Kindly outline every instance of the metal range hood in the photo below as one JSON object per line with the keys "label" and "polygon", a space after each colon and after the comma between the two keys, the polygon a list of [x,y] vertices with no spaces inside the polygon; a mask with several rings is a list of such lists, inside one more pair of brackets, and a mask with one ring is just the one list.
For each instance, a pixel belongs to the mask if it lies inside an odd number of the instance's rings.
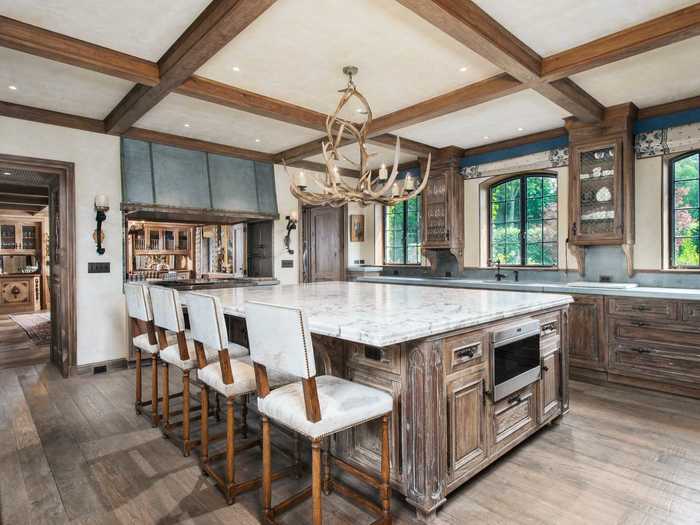
{"label": "metal range hood", "polygon": [[279,219],[273,164],[192,150],[138,140],[121,138],[122,191],[122,209],[129,219],[138,220],[180,222],[207,224],[228,224]]}

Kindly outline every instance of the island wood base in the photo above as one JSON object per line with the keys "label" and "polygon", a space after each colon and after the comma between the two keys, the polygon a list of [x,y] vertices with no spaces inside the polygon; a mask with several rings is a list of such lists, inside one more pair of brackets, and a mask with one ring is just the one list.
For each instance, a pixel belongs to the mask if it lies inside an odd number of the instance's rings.
{"label": "island wood base", "polygon": [[[373,347],[324,336],[313,335],[318,370],[387,391],[394,397],[394,410],[390,422],[391,466],[392,488],[406,497],[406,501],[415,507],[419,518],[426,522],[431,521],[449,494],[518,444],[558,418],[569,409],[567,345],[568,307],[560,307],[522,316],[538,318],[541,322],[542,374],[539,381],[524,388],[518,394],[494,403],[491,397],[489,331],[496,326],[513,322],[513,318],[382,348]],[[331,445],[333,454],[360,468],[378,475],[381,462],[381,424],[375,421],[337,435]]]}

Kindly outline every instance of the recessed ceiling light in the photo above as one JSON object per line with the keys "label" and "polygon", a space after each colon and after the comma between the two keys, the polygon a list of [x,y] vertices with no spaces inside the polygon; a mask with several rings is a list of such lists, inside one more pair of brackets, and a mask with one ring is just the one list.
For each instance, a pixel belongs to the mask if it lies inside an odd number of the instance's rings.
{"label": "recessed ceiling light", "polygon": [[518,126],[517,131],[524,131],[524,128],[520,127],[519,128]]}
{"label": "recessed ceiling light", "polygon": [[485,140],[488,140],[489,138],[489,136],[483,136],[484,141]]}
{"label": "recessed ceiling light", "polygon": [[15,91],[18,89],[17,86],[13,85],[9,85],[8,88],[9,89]]}
{"label": "recessed ceiling light", "polygon": [[186,123],[185,122],[184,127],[189,128],[190,126],[190,124],[188,123]]}
{"label": "recessed ceiling light", "polygon": [[240,71],[240,68],[237,66],[233,66],[232,69],[233,71],[238,72]]}
{"label": "recessed ceiling light", "polygon": [[462,67],[458,70],[461,72],[466,72],[468,68],[465,66]]}
{"label": "recessed ceiling light", "polygon": [[7,172],[7,171],[2,174],[9,176],[10,174],[11,176],[11,172]]}
{"label": "recessed ceiling light", "polygon": [[255,141],[256,143],[260,143],[262,141],[258,138],[256,138]]}

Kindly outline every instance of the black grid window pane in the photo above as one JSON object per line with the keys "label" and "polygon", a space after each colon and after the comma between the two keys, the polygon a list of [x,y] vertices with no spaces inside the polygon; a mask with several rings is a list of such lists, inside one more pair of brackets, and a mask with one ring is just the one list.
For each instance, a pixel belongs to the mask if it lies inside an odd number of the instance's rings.
{"label": "black grid window pane", "polygon": [[409,200],[384,209],[384,264],[419,264],[421,255],[421,208],[420,195]]}
{"label": "black grid window pane", "polygon": [[558,264],[558,225],[557,180],[555,176],[543,175],[523,175],[499,183],[490,187],[490,254],[492,262],[499,261],[503,264],[528,266],[553,266]]}
{"label": "black grid window pane", "polygon": [[670,234],[671,238],[671,267],[686,268],[695,268],[700,267],[700,153],[696,152],[675,160],[671,164],[670,204],[671,212]]}

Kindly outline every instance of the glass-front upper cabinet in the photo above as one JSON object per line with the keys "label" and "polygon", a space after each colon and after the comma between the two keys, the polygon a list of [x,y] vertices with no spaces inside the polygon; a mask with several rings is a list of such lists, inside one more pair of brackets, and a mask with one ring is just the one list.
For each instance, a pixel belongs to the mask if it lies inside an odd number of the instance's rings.
{"label": "glass-front upper cabinet", "polygon": [[0,224],[0,249],[5,250],[15,250],[19,248],[17,243],[16,230],[16,224]]}
{"label": "glass-front upper cabinet", "polygon": [[622,140],[609,140],[576,145],[572,149],[573,157],[571,161],[572,174],[570,240],[575,244],[584,245],[607,244],[623,244],[623,201]]}
{"label": "glass-front upper cabinet", "polygon": [[22,225],[22,250],[37,250],[37,230],[36,226],[28,225]]}
{"label": "glass-front upper cabinet", "polygon": [[177,233],[177,244],[176,249],[179,251],[187,251],[189,248],[189,230],[179,230]]}

